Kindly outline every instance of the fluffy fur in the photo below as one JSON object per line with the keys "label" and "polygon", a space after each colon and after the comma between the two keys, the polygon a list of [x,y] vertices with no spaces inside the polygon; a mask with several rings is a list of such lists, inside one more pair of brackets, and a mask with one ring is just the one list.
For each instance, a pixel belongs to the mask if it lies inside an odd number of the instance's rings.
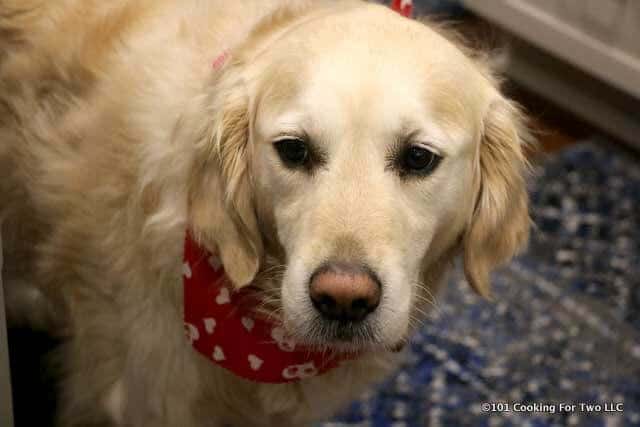
{"label": "fluffy fur", "polygon": [[[487,64],[464,49],[433,24],[408,21],[382,7],[354,1],[257,0],[229,1],[119,0],[0,0],[0,214],[10,308],[45,306],[37,321],[69,339],[63,359],[67,370],[60,412],[60,426],[181,426],[238,425],[274,426],[301,425],[328,416],[390,370],[398,356],[390,350],[406,339],[431,301],[452,259],[461,253],[469,283],[482,295],[489,295],[489,271],[515,254],[526,242],[529,227],[523,146],[527,134],[519,108],[502,96]],[[369,329],[349,346],[365,350],[360,358],[325,375],[289,385],[253,385],[213,365],[185,344],[182,323],[181,259],[184,234],[188,227],[206,247],[220,252],[229,277],[238,288],[252,282],[265,289],[265,310],[282,319],[299,340],[320,346],[338,345],[318,323],[304,286],[313,268],[328,258],[364,262],[376,269],[384,284],[382,304],[368,321]],[[385,166],[386,157],[407,125],[445,159],[431,177],[403,180]],[[307,132],[327,155],[327,164],[312,174],[285,170],[270,144],[275,134]],[[227,49],[231,57],[221,70],[211,70],[211,60]]]}

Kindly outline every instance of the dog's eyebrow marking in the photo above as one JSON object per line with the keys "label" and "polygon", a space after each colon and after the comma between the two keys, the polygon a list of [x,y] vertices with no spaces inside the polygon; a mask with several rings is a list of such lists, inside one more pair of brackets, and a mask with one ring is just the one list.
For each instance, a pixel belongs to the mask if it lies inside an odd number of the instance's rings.
{"label": "dog's eyebrow marking", "polygon": [[440,150],[432,138],[424,137],[424,132],[419,127],[409,124],[405,124],[395,138],[395,146],[397,147],[401,145],[417,144],[429,149],[437,154],[441,155]]}
{"label": "dog's eyebrow marking", "polygon": [[438,125],[414,118],[404,117],[400,119],[399,125],[395,130],[393,136],[393,146],[399,148],[406,144],[417,144],[441,156],[445,157],[449,150],[447,146],[449,140],[447,136]]}
{"label": "dog's eyebrow marking", "polygon": [[280,131],[274,135],[271,139],[272,141],[276,141],[281,139],[292,138],[308,141],[309,140],[307,132],[297,129],[293,129],[288,130],[284,130]]}

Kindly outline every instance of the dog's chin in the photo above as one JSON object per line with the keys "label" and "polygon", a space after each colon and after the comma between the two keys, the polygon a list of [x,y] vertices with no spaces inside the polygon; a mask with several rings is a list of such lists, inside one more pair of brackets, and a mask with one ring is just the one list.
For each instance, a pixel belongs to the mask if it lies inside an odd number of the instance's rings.
{"label": "dog's chin", "polygon": [[365,321],[356,323],[348,322],[328,321],[320,319],[313,319],[303,324],[288,328],[296,341],[306,347],[323,351],[327,350],[343,353],[357,353],[385,351],[398,351],[403,347],[406,340],[404,336],[391,342],[382,338],[375,324]]}

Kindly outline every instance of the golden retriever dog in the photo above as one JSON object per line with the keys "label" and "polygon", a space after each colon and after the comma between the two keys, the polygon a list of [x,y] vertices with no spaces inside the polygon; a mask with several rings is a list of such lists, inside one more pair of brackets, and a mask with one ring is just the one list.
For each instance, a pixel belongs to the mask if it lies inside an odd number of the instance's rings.
{"label": "golden retriever dog", "polygon": [[[421,320],[453,259],[460,254],[468,282],[479,294],[489,295],[489,271],[514,255],[527,241],[529,225],[523,149],[527,134],[520,109],[502,95],[487,59],[472,53],[435,24],[407,19],[382,5],[358,1],[258,0],[0,0],[0,213],[5,260],[4,282],[12,305],[22,301],[34,316],[37,304],[47,313],[39,319],[66,339],[60,426],[300,426],[332,415],[371,384],[389,374],[402,354],[399,350]],[[209,359],[193,347],[201,335],[214,332],[215,321],[205,319],[205,329],[191,325],[185,338],[183,287],[192,273],[185,261],[185,235],[206,254],[216,255],[232,294],[251,290],[255,312],[279,328],[281,344],[287,339],[314,355],[326,353],[348,355],[321,374],[314,365],[283,373],[287,381],[254,381],[221,364],[226,355],[217,347]],[[256,372],[268,363],[252,354],[249,367]],[[226,286],[215,303],[231,303]],[[249,334],[255,320],[243,318]]]}

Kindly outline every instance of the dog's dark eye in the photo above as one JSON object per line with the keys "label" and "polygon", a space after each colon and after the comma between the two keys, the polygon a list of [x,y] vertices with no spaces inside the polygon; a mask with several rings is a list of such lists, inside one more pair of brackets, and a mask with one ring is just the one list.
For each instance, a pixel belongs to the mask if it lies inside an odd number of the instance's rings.
{"label": "dog's dark eye", "polygon": [[289,138],[283,139],[274,142],[274,146],[279,156],[286,166],[291,167],[295,167],[304,165],[308,162],[309,156],[309,149],[306,143],[300,139]]}
{"label": "dog's dark eye", "polygon": [[400,165],[403,173],[407,174],[422,175],[426,175],[432,172],[437,167],[441,160],[441,157],[425,148],[415,145],[410,145],[404,149],[399,160],[400,160]]}

